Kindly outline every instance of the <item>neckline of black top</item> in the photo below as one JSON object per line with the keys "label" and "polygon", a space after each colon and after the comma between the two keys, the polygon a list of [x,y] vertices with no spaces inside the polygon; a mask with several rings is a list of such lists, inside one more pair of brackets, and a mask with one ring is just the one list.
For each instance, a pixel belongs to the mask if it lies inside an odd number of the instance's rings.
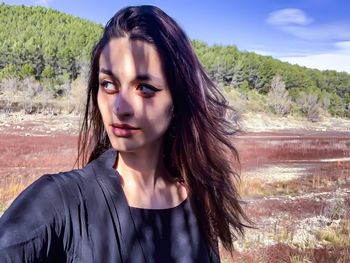
{"label": "neckline of black top", "polygon": [[189,198],[186,198],[179,204],[174,207],[166,208],[145,208],[135,207],[129,206],[130,209],[136,211],[141,211],[158,212],[167,212],[182,208],[186,203],[188,199]]}

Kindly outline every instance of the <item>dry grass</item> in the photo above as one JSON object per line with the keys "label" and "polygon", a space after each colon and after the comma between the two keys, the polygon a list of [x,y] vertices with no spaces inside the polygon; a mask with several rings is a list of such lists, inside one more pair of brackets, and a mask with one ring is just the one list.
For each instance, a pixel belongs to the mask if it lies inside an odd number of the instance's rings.
{"label": "dry grass", "polygon": [[241,179],[241,183],[238,186],[238,191],[242,197],[265,197],[272,196],[291,195],[296,194],[302,192],[300,187],[297,187],[301,184],[299,183],[296,185],[292,183],[292,180],[288,181],[277,182],[271,183],[263,181],[265,180],[260,180],[256,178],[248,178],[246,177]]}
{"label": "dry grass", "polygon": [[259,180],[246,177],[242,178],[240,183],[238,186],[238,191],[241,197],[262,197],[271,194],[268,189],[266,184],[261,180]]}
{"label": "dry grass", "polygon": [[5,208],[6,210],[10,202],[24,190],[28,185],[28,183],[27,182],[23,182],[20,178],[19,180],[14,180],[5,185],[7,186],[5,187],[0,187],[0,213],[4,212]]}
{"label": "dry grass", "polygon": [[350,181],[349,170],[343,170],[342,174],[333,175],[329,175],[329,170],[327,175],[323,173],[315,171],[315,173],[308,176],[304,176],[303,178],[292,179],[288,181],[264,182],[266,181],[255,178],[242,177],[241,182],[238,186],[238,191],[242,197],[260,197],[277,196],[294,195],[298,194],[307,193],[311,190],[317,190],[338,187]]}
{"label": "dry grass", "polygon": [[350,246],[350,218],[346,218],[348,219],[341,219],[337,225],[331,225],[325,228],[318,231],[317,235],[321,243],[325,245],[342,246]]}
{"label": "dry grass", "polygon": [[290,258],[290,263],[310,263],[313,261],[309,261],[311,260],[307,257],[306,257],[299,255],[292,255]]}
{"label": "dry grass", "polygon": [[[349,162],[340,162],[334,163],[327,163],[316,169],[310,170],[303,176],[286,180],[267,181],[265,177],[254,176],[254,177],[242,176],[238,191],[243,198],[252,198],[251,202],[262,198],[267,200],[282,197],[282,200],[290,200],[285,204],[298,215],[304,211],[312,218],[301,226],[301,221],[286,221],[277,220],[275,225],[268,226],[268,232],[262,233],[263,241],[256,237],[260,235],[259,231],[252,235],[248,235],[232,259],[224,253],[223,262],[285,262],[298,263],[321,262],[335,262],[339,263],[350,262],[350,212],[347,212],[350,206],[350,198],[341,195],[349,185],[350,179],[350,169]],[[310,193],[320,193],[329,193],[321,196],[316,200],[307,199]],[[269,249],[278,245],[285,246],[286,251]],[[251,216],[259,212],[260,206],[250,211]],[[270,207],[274,211],[273,216],[286,216],[275,211],[274,207]],[[320,223],[318,218],[328,218],[328,222]],[[307,224],[316,224],[310,226],[310,232]],[[316,205],[309,208],[306,208],[314,203]],[[296,203],[302,201],[307,203]],[[325,196],[333,196],[328,198]]]}

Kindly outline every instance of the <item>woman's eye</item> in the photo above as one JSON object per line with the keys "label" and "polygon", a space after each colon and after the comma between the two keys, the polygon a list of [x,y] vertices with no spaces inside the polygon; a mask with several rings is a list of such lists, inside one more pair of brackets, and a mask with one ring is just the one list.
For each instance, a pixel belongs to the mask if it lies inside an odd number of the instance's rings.
{"label": "woman's eye", "polygon": [[105,90],[111,92],[116,91],[115,85],[112,82],[108,81],[102,81],[100,84]]}
{"label": "woman's eye", "polygon": [[137,90],[140,91],[141,94],[145,96],[151,96],[155,94],[157,92],[161,90],[159,89],[158,89],[152,86],[153,85],[145,84],[140,84],[137,86]]}

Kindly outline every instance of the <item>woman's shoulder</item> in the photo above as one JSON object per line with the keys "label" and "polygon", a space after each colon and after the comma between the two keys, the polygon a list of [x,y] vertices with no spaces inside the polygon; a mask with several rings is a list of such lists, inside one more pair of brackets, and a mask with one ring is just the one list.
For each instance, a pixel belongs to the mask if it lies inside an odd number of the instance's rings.
{"label": "woman's shoulder", "polygon": [[48,174],[41,177],[44,178],[46,177],[47,184],[51,184],[47,181],[53,181],[50,183],[55,184],[59,189],[64,188],[77,187],[77,186],[86,184],[89,180],[91,182],[92,177],[94,176],[93,172],[88,165],[88,166],[85,167],[81,169],[75,169],[67,171],[65,171],[53,174]]}
{"label": "woman's shoulder", "polygon": [[0,218],[0,248],[12,244],[17,244],[38,235],[41,232],[48,228],[54,227],[56,231],[60,231],[66,219],[67,214],[79,206],[82,201],[80,195],[91,175],[86,168],[51,174],[47,174],[43,175],[36,180],[17,196],[9,207]]}
{"label": "woman's shoulder", "polygon": [[55,214],[60,215],[64,207],[67,200],[65,199],[72,199],[69,201],[73,201],[77,189],[82,187],[91,175],[85,168],[83,169],[78,169],[52,174],[46,174],[41,176],[32,183],[17,196],[9,207],[1,217],[1,221],[4,221],[9,214],[14,215],[17,217],[35,213],[40,217],[41,215],[46,218],[51,214]]}
{"label": "woman's shoulder", "polygon": [[106,171],[95,169],[101,166],[106,161],[95,160],[81,169],[75,169],[68,171],[51,174],[46,174],[40,177],[30,185],[14,200],[10,206],[0,218],[0,228],[7,222],[13,222],[33,219],[33,224],[38,225],[41,223],[50,221],[50,219],[57,221],[65,216],[78,207],[82,205],[82,202],[88,202],[94,199],[96,193],[100,187],[97,181],[97,174],[101,172],[106,174]]}
{"label": "woman's shoulder", "polygon": [[52,225],[55,221],[57,229],[61,228],[63,206],[59,194],[59,190],[51,175],[42,176],[25,189],[12,203],[0,218],[0,251],[6,248],[17,246],[22,243],[25,243],[29,240],[33,240],[42,235],[46,232],[46,226]]}

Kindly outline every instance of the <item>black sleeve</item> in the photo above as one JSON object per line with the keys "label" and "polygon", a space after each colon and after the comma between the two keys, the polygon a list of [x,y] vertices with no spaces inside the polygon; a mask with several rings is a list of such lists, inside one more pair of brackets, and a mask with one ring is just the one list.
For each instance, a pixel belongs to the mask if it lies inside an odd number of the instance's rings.
{"label": "black sleeve", "polygon": [[[0,263],[15,262],[56,262],[59,250],[62,251],[62,242],[60,242],[60,234],[62,230],[64,214],[64,208],[59,189],[50,175],[46,175],[41,177],[20,194],[6,211],[0,219]],[[52,256],[56,260],[49,260]]]}

